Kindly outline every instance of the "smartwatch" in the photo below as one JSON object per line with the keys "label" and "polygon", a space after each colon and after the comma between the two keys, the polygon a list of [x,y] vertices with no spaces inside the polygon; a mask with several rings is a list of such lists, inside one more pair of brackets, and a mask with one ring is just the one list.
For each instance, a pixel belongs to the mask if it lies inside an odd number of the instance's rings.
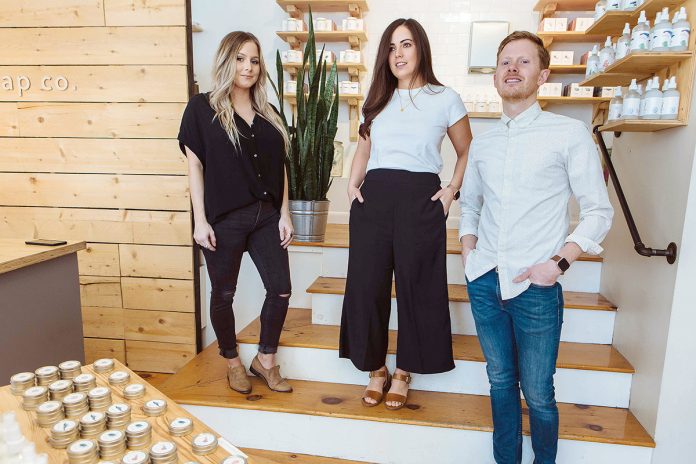
{"label": "smartwatch", "polygon": [[557,255],[554,255],[551,259],[556,262],[560,270],[562,275],[569,269],[570,265],[570,264],[566,259],[561,257]]}

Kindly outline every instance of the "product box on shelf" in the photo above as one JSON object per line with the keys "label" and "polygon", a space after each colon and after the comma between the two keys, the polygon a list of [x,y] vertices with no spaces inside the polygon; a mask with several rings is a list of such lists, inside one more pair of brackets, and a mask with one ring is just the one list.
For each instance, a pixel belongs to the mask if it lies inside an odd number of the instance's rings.
{"label": "product box on shelf", "polygon": [[302,20],[293,18],[289,18],[282,21],[282,31],[291,32],[301,32],[307,30],[306,23]]}
{"label": "product box on shelf", "polygon": [[303,61],[303,52],[299,50],[285,50],[281,52],[281,61],[284,63],[301,64]]}
{"label": "product box on shelf", "polygon": [[330,19],[324,18],[319,17],[319,18],[314,19],[314,27],[315,31],[320,32],[325,32],[332,31],[336,30],[334,21]]}
{"label": "product box on shelf", "polygon": [[596,88],[596,96],[604,98],[612,98],[616,95],[615,94],[616,87],[603,87],[599,88]]}
{"label": "product box on shelf", "polygon": [[351,17],[342,20],[342,30],[347,31],[360,31],[364,30],[364,23],[363,19]]}
{"label": "product box on shelf", "polygon": [[550,52],[550,65],[572,65],[574,58],[574,52],[572,51],[554,50]]}
{"label": "product box on shelf", "polygon": [[[325,63],[332,64],[335,60],[335,56],[334,52],[325,50],[323,53],[323,58]],[[318,63],[322,56],[322,51],[320,50],[316,52],[316,60]]]}
{"label": "product box on shelf", "polygon": [[591,17],[579,17],[572,20],[569,25],[568,30],[584,32],[595,23],[595,19]]}
{"label": "product box on shelf", "polygon": [[339,53],[339,62],[344,63],[353,63],[357,64],[361,63],[361,52],[357,50],[347,49],[349,50],[344,50]]}
{"label": "product box on shelf", "polygon": [[339,94],[344,95],[360,95],[360,86],[359,82],[347,81],[339,81]]}
{"label": "product box on shelf", "polygon": [[586,86],[581,86],[577,83],[573,83],[565,86],[563,93],[564,96],[575,97],[593,97],[594,93],[594,87]]}
{"label": "product box on shelf", "polygon": [[562,89],[563,91],[562,83],[546,83],[539,87],[538,96],[545,97],[557,97],[562,96]]}

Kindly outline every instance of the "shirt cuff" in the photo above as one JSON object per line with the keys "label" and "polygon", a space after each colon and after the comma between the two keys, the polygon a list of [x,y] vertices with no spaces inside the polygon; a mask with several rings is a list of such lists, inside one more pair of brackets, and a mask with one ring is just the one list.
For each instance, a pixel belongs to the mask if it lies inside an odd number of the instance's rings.
{"label": "shirt cuff", "polygon": [[575,234],[571,234],[566,238],[565,243],[572,242],[577,244],[585,254],[586,253],[593,255],[598,255],[604,250],[599,244],[588,238],[579,236]]}
{"label": "shirt cuff", "polygon": [[476,227],[468,226],[461,226],[459,230],[458,240],[461,244],[461,238],[466,235],[472,235],[478,237],[478,231]]}

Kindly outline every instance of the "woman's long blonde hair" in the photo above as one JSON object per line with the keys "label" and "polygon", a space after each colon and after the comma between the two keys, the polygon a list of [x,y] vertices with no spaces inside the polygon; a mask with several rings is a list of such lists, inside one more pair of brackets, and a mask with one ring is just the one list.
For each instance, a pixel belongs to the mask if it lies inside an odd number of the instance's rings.
{"label": "woman's long blonde hair", "polygon": [[235,146],[239,147],[239,132],[234,117],[234,111],[232,97],[234,86],[234,81],[237,71],[237,57],[240,50],[245,43],[251,41],[257,46],[259,53],[260,73],[257,81],[250,90],[253,109],[262,117],[271,123],[283,137],[286,152],[289,146],[289,138],[282,120],[267,99],[266,87],[267,77],[265,64],[258,39],[251,33],[240,31],[228,33],[222,40],[217,51],[213,72],[212,87],[210,94],[210,104],[228,135]]}

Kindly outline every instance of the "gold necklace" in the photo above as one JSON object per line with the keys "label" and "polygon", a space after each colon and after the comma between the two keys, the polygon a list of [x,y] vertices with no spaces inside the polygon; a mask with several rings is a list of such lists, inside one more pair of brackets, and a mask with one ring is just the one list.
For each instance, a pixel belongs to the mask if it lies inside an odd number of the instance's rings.
{"label": "gold necklace", "polygon": [[397,94],[399,98],[400,110],[402,112],[411,104],[413,103],[415,99],[418,95],[423,89],[425,87],[421,87],[418,91],[413,97],[409,99],[409,101],[406,106],[403,106],[401,97],[399,89],[397,87]]}

